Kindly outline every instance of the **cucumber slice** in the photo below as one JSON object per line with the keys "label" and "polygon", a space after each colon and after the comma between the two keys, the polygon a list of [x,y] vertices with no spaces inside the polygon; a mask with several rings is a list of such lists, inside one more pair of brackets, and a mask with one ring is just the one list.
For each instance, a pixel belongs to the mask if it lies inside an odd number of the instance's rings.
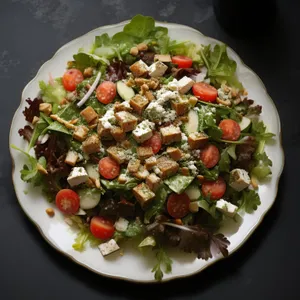
{"label": "cucumber slice", "polygon": [[94,179],[95,179],[95,180],[100,178],[98,169],[98,165],[90,164],[86,164],[85,168],[88,175],[90,177]]}
{"label": "cucumber slice", "polygon": [[119,80],[116,84],[117,88],[117,91],[120,96],[123,100],[128,101],[135,96],[135,94],[134,90],[130,87],[127,86],[124,82],[120,81]]}
{"label": "cucumber slice", "polygon": [[183,130],[186,135],[188,135],[195,132],[198,132],[199,121],[197,112],[195,110],[191,109],[188,114],[188,122],[184,123],[183,126]]}
{"label": "cucumber slice", "polygon": [[239,123],[241,131],[245,131],[246,130],[250,127],[251,121],[250,119],[246,117],[242,117],[242,119]]}
{"label": "cucumber slice", "polygon": [[84,210],[89,209],[91,209],[97,206],[100,201],[101,196],[101,192],[99,190],[93,189],[81,189],[83,190],[79,190],[78,193],[80,200],[80,208]]}
{"label": "cucumber slice", "polygon": [[183,192],[187,194],[191,201],[193,201],[198,200],[201,195],[200,188],[195,184],[193,184],[191,185]]}

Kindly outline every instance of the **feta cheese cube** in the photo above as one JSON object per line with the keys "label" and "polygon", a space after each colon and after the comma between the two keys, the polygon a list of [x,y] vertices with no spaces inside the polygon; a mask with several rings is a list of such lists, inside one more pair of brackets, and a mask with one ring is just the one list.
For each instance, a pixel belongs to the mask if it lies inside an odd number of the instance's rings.
{"label": "feta cheese cube", "polygon": [[186,76],[185,76],[179,80],[178,83],[178,89],[181,94],[185,94],[186,93],[191,89],[195,82],[190,78]]}
{"label": "feta cheese cube", "polygon": [[78,185],[87,181],[88,179],[88,175],[86,171],[83,167],[74,167],[70,173],[67,179],[67,180],[71,187]]}
{"label": "feta cheese cube", "polygon": [[106,256],[114,252],[115,252],[120,249],[120,248],[114,239],[112,239],[108,241],[108,242],[100,244],[98,247],[100,251],[103,256]]}
{"label": "feta cheese cube", "polygon": [[120,217],[115,223],[114,225],[117,231],[121,232],[125,232],[127,230],[129,222],[127,219]]}
{"label": "feta cheese cube", "polygon": [[162,77],[168,68],[169,67],[160,61],[155,61],[149,68],[149,75],[152,77]]}
{"label": "feta cheese cube", "polygon": [[155,124],[147,120],[144,120],[136,126],[132,133],[135,140],[139,143],[141,143],[149,139],[152,135],[152,131],[154,128]]}
{"label": "feta cheese cube", "polygon": [[229,217],[234,217],[238,210],[238,207],[235,205],[229,202],[222,199],[221,199],[216,202],[216,208],[224,214]]}
{"label": "feta cheese cube", "polygon": [[147,65],[143,60],[139,60],[130,66],[130,69],[134,76],[137,77],[141,77],[145,76],[148,72],[149,67]]}
{"label": "feta cheese cube", "polygon": [[237,191],[240,191],[246,188],[250,185],[250,178],[247,171],[243,169],[240,169],[236,168],[238,169],[233,169],[230,173],[230,177],[229,184],[231,187]]}

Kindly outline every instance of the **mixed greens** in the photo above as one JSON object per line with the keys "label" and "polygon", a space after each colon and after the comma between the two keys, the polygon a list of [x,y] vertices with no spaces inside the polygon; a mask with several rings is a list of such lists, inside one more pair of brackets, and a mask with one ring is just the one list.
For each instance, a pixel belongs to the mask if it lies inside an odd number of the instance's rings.
{"label": "mixed greens", "polygon": [[259,118],[262,108],[247,97],[247,92],[236,75],[236,62],[228,57],[225,45],[199,45],[189,41],[176,41],[169,37],[167,28],[156,26],[153,18],[137,15],[118,33],[111,37],[106,34],[97,37],[89,52],[80,49],[67,64],[65,74],[60,78],[49,78],[49,82],[40,81],[40,95],[33,100],[26,100],[28,104],[23,113],[28,124],[18,132],[29,143],[26,150],[11,146],[28,157],[28,162],[21,171],[21,179],[35,186],[40,186],[49,201],[54,202],[60,211],[65,214],[65,221],[79,231],[73,246],[76,251],[83,251],[88,244],[93,247],[98,246],[103,257],[120,249],[125,241],[135,239],[139,248],[152,248],[158,261],[152,270],[156,280],[162,280],[163,274],[172,272],[172,261],[168,254],[168,247],[177,247],[183,251],[196,254],[199,259],[210,259],[212,245],[224,256],[228,255],[229,240],[219,230],[223,223],[244,213],[253,213],[261,203],[257,191],[259,182],[270,176],[272,163],[265,152],[265,143],[274,137]]}

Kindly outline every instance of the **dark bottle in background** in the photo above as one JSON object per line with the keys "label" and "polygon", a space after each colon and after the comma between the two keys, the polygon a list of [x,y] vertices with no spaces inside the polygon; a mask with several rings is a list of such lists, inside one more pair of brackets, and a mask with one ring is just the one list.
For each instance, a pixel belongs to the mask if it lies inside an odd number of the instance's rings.
{"label": "dark bottle in background", "polygon": [[242,35],[253,35],[262,34],[266,32],[272,28],[276,13],[276,0],[213,0],[214,11],[217,19],[221,26],[226,30],[233,34]]}

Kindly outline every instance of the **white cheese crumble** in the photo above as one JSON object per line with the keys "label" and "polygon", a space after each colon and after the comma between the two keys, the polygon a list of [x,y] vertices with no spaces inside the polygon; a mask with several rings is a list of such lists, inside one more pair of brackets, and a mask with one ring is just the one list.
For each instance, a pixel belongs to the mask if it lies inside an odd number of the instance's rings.
{"label": "white cheese crumble", "polygon": [[116,119],[114,115],[114,110],[115,109],[111,108],[110,109],[106,111],[105,115],[101,118],[99,120],[102,124],[103,127],[107,129],[112,127],[112,124],[116,122]]}
{"label": "white cheese crumble", "polygon": [[194,161],[189,161],[187,164],[188,169],[190,170],[192,175],[195,176],[198,174],[198,170],[196,166],[195,165],[196,162]]}
{"label": "white cheese crumble", "polygon": [[137,127],[133,130],[133,134],[140,136],[146,133],[148,133],[149,129],[153,130],[155,126],[155,124],[146,119],[147,120],[144,120],[136,126]]}

